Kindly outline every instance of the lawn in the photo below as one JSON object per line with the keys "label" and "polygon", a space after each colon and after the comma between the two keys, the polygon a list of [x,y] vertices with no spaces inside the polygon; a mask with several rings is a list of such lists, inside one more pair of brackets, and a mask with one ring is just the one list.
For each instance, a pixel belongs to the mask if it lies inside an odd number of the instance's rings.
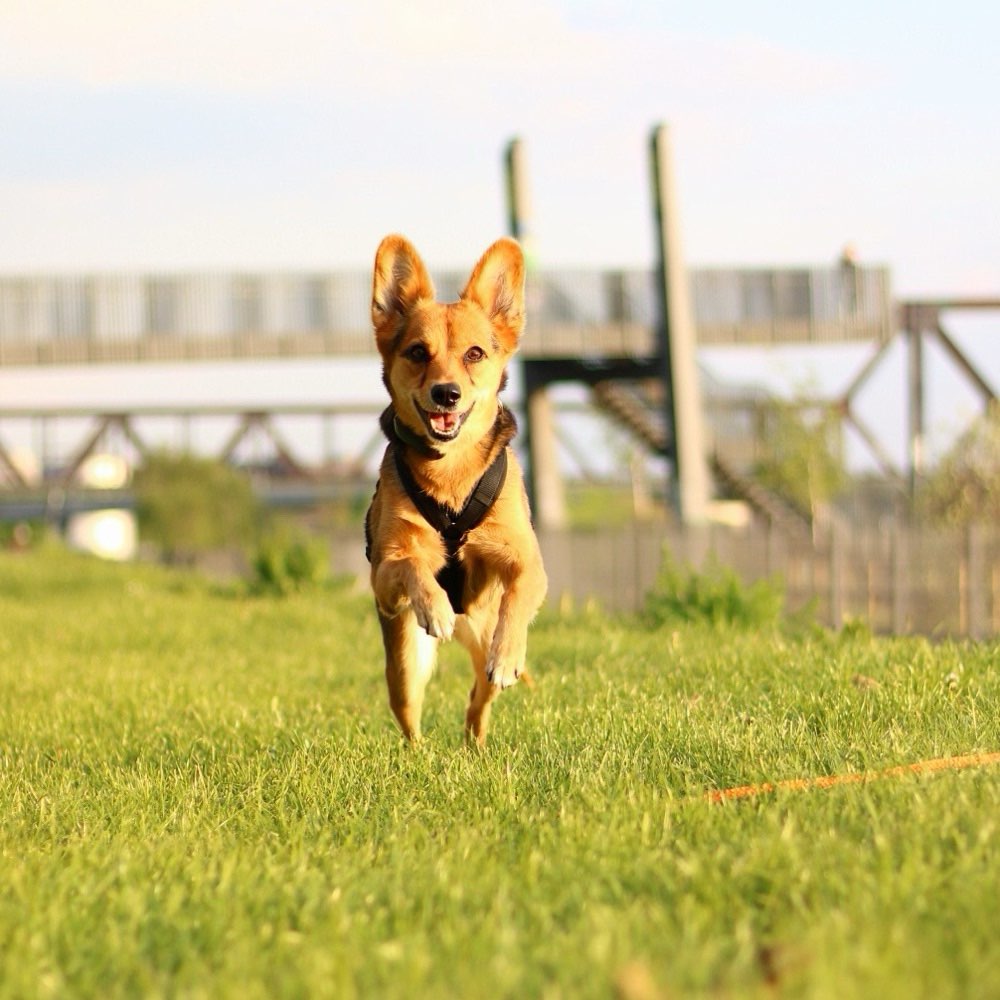
{"label": "lawn", "polygon": [[592,614],[541,617],[529,643],[535,686],[506,692],[497,703],[489,746],[481,753],[462,746],[461,727],[469,674],[459,649],[448,648],[428,694],[423,745],[403,746],[386,705],[378,628],[365,592],[337,584],[275,598],[144,565],[112,566],[52,549],[0,556],[0,995],[14,997],[612,997],[645,1000],[659,996],[1000,997],[1000,767],[989,766],[712,804],[705,791],[750,782],[881,769],[918,760],[1000,749],[1000,647],[872,638],[865,633],[648,624]]}

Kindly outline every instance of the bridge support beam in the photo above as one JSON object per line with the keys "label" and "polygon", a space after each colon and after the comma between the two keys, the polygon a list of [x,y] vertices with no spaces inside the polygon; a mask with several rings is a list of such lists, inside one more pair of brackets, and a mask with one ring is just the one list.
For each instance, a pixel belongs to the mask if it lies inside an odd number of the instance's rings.
{"label": "bridge support beam", "polygon": [[[558,460],[558,451],[553,409],[546,382],[531,378],[531,364],[526,362],[521,365],[524,372],[528,448],[529,452],[527,486],[535,520],[539,526],[551,529],[565,528],[567,521],[564,483]],[[525,258],[528,281],[528,323],[531,321],[530,287],[536,261],[530,227],[530,204],[522,140],[515,138],[508,144],[505,157],[510,234],[521,243]]]}
{"label": "bridge support beam", "polygon": [[704,418],[696,353],[696,334],[690,298],[689,278],[682,255],[678,207],[669,134],[666,124],[654,128],[651,139],[651,166],[658,252],[658,271],[661,313],[658,345],[666,391],[667,423],[673,433],[673,480],[668,486],[677,514],[683,523],[691,525],[704,523],[707,519],[710,485],[704,429]]}
{"label": "bridge support beam", "polygon": [[919,320],[908,331],[908,418],[909,488],[911,497],[915,496],[925,471],[925,395],[923,326]]}
{"label": "bridge support beam", "polygon": [[0,442],[0,474],[5,474],[9,479],[13,486],[17,488],[23,488],[28,485],[19,467],[2,442]]}
{"label": "bridge support beam", "polygon": [[143,460],[149,452],[146,445],[135,431],[130,414],[122,412],[99,415],[96,429],[72,458],[62,476],[63,484],[67,486],[71,484],[87,460],[97,453],[98,447],[112,431],[118,430]]}

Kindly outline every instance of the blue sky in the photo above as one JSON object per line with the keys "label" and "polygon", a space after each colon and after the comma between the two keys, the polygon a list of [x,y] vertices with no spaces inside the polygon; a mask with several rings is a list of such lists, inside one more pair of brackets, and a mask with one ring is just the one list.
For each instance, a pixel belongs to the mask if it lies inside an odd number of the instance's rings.
{"label": "blue sky", "polygon": [[813,263],[833,260],[849,241],[865,260],[889,264],[902,295],[1000,293],[1000,6],[983,2],[700,3],[539,0],[440,3],[176,0],[0,1],[4,53],[0,74],[0,271],[184,268],[367,267],[384,232],[404,231],[435,266],[466,266],[505,227],[501,153],[511,135],[525,140],[531,180],[536,248],[543,265],[645,265],[653,257],[646,156],[649,130],[659,120],[671,124],[687,258],[693,264]]}

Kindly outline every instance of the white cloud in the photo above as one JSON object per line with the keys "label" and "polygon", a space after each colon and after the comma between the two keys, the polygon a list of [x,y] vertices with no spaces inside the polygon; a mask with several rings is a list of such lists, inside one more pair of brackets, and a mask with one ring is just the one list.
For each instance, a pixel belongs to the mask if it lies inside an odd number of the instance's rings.
{"label": "white cloud", "polygon": [[[920,53],[898,43],[892,18],[837,10],[838,40],[831,41],[802,13],[793,31],[775,11],[727,19],[721,2],[696,15],[640,3],[585,18],[569,0],[480,0],[331,2],[240,0],[0,0],[4,42],[0,71],[0,215],[0,266],[78,260],[82,267],[135,260],[137,266],[179,263],[296,264],[352,259],[365,264],[382,228],[406,228],[433,259],[461,261],[504,225],[500,149],[514,133],[526,138],[540,254],[551,262],[632,263],[650,259],[651,241],[646,145],[651,125],[665,119],[673,124],[683,223],[693,261],[828,259],[849,238],[913,275],[940,267],[938,286],[951,284],[950,274],[988,273],[996,248],[984,234],[997,152],[995,135],[982,120],[990,75],[981,52],[929,74]],[[925,205],[936,208],[932,237],[913,237]],[[944,231],[954,252],[940,254]]]}
{"label": "white cloud", "polygon": [[106,0],[84,3],[61,0],[36,0],[35,4],[0,3],[6,46],[0,76],[9,80],[69,80],[89,86],[162,86],[258,93],[264,90],[318,86],[348,86],[360,93],[421,84],[415,70],[451,78],[457,88],[465,85],[457,70],[480,67],[492,73],[517,60],[525,45],[545,47],[547,57],[558,57],[565,28],[552,8],[522,0],[505,4],[448,2],[436,4],[395,3],[390,0],[368,0],[364,3],[321,3],[299,0],[278,4],[256,0]]}
{"label": "white cloud", "polygon": [[5,40],[0,79],[19,81],[63,80],[93,87],[169,87],[253,93],[308,87],[346,87],[360,95],[415,92],[452,88],[456,94],[480,91],[484,85],[516,95],[530,86],[534,99],[544,105],[547,93],[565,91],[563,84],[587,86],[580,98],[605,98],[649,84],[713,93],[741,87],[779,92],[793,86],[806,91],[849,84],[857,69],[836,59],[790,50],[750,36],[737,39],[629,28],[597,30],[574,25],[557,3],[541,0],[410,2],[374,0],[359,3],[289,0],[280,4],[258,0],[101,0],[83,3],[66,0],[38,0],[31,4],[0,1]]}

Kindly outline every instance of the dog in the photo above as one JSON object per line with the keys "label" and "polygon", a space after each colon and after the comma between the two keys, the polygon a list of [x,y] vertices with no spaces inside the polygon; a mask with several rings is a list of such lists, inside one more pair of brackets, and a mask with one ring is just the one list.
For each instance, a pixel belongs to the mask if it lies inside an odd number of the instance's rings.
{"label": "dog", "polygon": [[527,630],[546,595],[547,581],[518,461],[509,444],[517,431],[515,419],[498,397],[507,380],[506,370],[524,329],[524,260],[518,242],[504,237],[491,245],[477,262],[457,302],[438,303],[427,269],[413,246],[401,235],[389,235],[378,246],[374,267],[371,317],[385,385],[391,401],[379,420],[388,441],[365,526],[372,588],[383,637],[389,704],[406,739],[420,740],[422,704],[440,641],[455,638],[468,650],[475,675],[465,718],[466,739],[484,745],[493,698],[525,676]]}

